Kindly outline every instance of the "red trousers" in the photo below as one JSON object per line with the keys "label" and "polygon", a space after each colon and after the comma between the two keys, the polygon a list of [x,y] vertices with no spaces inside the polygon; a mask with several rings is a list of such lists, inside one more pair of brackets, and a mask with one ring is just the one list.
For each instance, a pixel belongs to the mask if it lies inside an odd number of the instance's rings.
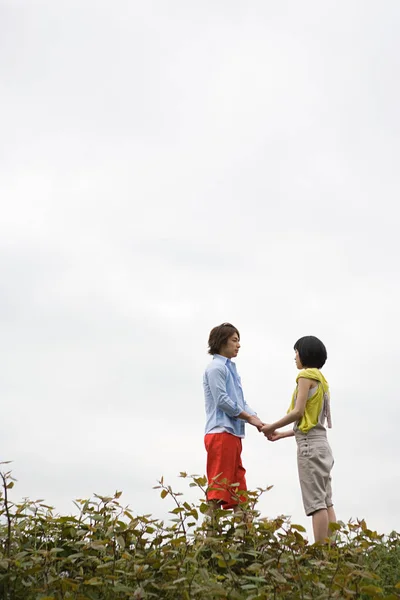
{"label": "red trousers", "polygon": [[[223,432],[224,433],[206,434],[204,440],[207,453],[207,473],[208,483],[207,500],[212,500],[221,502],[224,509],[232,508],[245,500],[244,496],[239,494],[241,490],[247,490],[245,475],[246,471],[243,466],[241,461],[242,439],[229,433]],[[232,487],[231,484],[237,484]]]}

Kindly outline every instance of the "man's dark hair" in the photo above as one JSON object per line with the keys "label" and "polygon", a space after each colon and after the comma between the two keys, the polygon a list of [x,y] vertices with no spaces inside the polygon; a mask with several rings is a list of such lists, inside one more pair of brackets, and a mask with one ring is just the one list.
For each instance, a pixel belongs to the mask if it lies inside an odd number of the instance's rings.
{"label": "man's dark hair", "polygon": [[212,355],[218,354],[222,346],[226,344],[228,340],[232,335],[237,334],[240,341],[240,335],[238,329],[229,323],[222,323],[222,324],[213,328],[210,333],[208,343],[209,348],[208,353]]}
{"label": "man's dark hair", "polygon": [[293,349],[297,350],[303,367],[308,368],[316,368],[320,369],[325,363],[327,359],[327,353],[325,345],[316,336],[305,336],[296,341]]}

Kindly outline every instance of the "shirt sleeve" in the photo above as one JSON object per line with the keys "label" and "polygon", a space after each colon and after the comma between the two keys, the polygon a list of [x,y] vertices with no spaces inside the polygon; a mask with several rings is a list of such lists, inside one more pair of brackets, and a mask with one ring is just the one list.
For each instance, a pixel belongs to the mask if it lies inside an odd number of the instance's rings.
{"label": "shirt sleeve", "polygon": [[244,404],[243,411],[244,411],[251,415],[257,415],[257,414],[247,403],[244,398],[243,394],[243,390],[240,376],[238,376],[238,378],[242,392],[243,400]]}
{"label": "shirt sleeve", "polygon": [[226,366],[211,369],[207,374],[207,378],[211,393],[216,403],[217,407],[231,417],[236,417],[243,411],[236,402],[231,399],[227,392],[226,385]]}
{"label": "shirt sleeve", "polygon": [[245,401],[244,403],[244,411],[251,415],[257,415],[257,414]]}

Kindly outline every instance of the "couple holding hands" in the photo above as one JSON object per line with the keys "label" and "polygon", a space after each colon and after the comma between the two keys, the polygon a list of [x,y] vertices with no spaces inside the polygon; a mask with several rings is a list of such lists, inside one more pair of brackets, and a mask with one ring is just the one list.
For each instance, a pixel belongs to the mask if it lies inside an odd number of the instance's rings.
{"label": "couple holding hands", "polygon": [[[241,490],[246,491],[245,470],[241,462],[242,440],[245,435],[245,423],[253,425],[272,442],[294,436],[297,444],[297,464],[305,514],[312,517],[315,542],[324,542],[329,534],[329,522],[336,522],[332,499],[331,472],[334,462],[325,426],[331,427],[330,399],[328,383],[320,370],[327,360],[327,353],[324,344],[314,336],[301,337],[294,345],[296,366],[299,370],[290,406],[285,416],[271,424],[263,423],[245,400],[240,378],[233,360],[238,354],[240,346],[240,333],[231,323],[224,323],[211,330],[208,341],[209,351],[214,360],[206,367],[203,379],[206,412],[205,445],[207,455],[208,501],[211,508],[237,508]],[[233,497],[229,483],[239,483]],[[292,429],[280,431],[284,426],[294,424]]]}

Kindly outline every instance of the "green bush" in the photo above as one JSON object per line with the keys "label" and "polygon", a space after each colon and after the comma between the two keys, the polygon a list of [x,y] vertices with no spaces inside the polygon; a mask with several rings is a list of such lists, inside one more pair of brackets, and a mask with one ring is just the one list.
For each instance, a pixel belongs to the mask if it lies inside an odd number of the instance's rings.
{"label": "green bush", "polygon": [[[9,501],[8,492],[15,482],[9,473],[2,473],[3,490],[0,496],[0,600],[112,600],[123,599],[142,600],[154,598],[177,600],[226,598],[230,600],[358,598],[400,598],[400,536],[395,532],[386,538],[369,529],[363,520],[335,526],[331,542],[323,546],[310,545],[303,535],[304,528],[283,517],[270,520],[261,518],[256,506],[259,496],[268,490],[259,489],[248,493],[248,499],[240,513],[234,515],[229,511],[217,510],[212,520],[207,515],[207,504],[203,501],[197,505],[187,502],[161,479],[157,487],[162,497],[172,501],[171,520],[168,524],[149,515],[137,516],[120,504],[120,491],[111,497],[96,496],[88,500],[76,500],[77,514],[73,516],[60,516],[41,501],[26,500],[18,504]],[[181,473],[205,498],[206,478]]]}

